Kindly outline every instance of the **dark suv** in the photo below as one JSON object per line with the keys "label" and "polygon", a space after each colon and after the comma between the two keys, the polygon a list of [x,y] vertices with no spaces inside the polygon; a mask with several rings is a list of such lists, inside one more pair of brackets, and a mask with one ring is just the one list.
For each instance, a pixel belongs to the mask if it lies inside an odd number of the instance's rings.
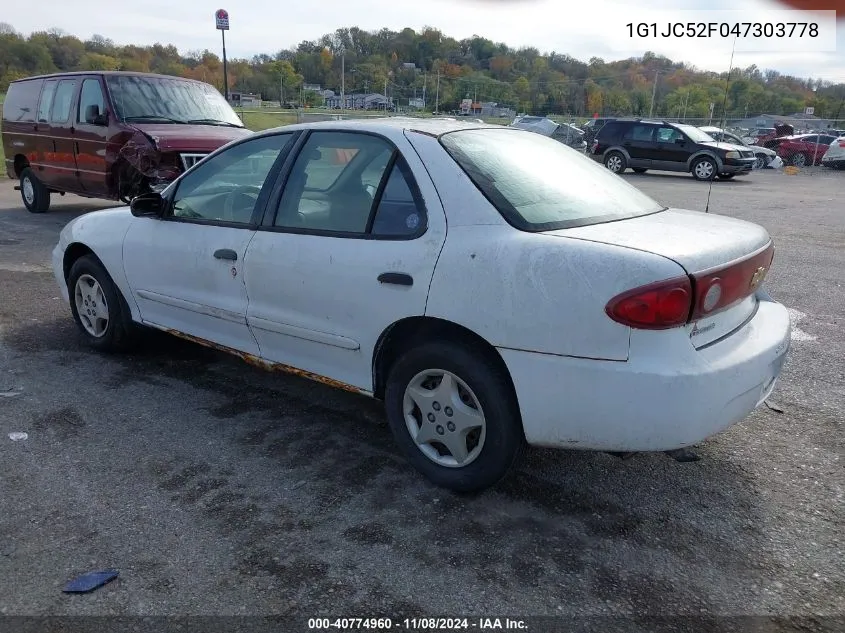
{"label": "dark suv", "polygon": [[643,173],[649,169],[691,173],[698,180],[708,181],[716,177],[727,180],[737,175],[751,172],[756,159],[753,152],[745,147],[719,142],[694,126],[657,121],[636,119],[617,119],[609,122],[600,129],[589,151],[592,158],[602,163],[611,171],[620,174],[630,167],[637,173]]}

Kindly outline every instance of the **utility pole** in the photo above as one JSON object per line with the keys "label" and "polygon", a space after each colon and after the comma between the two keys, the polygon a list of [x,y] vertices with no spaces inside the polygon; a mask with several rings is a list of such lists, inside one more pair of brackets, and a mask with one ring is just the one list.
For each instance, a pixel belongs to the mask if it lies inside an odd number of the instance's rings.
{"label": "utility pole", "polygon": [[280,108],[284,110],[284,74],[280,72]]}
{"label": "utility pole", "polygon": [[385,112],[389,111],[388,110],[388,98],[387,94],[388,90],[388,79],[386,75],[384,83],[385,109]]}
{"label": "utility pole", "polygon": [[341,98],[341,104],[342,112],[345,111],[345,50],[342,56],[342,69],[341,73],[342,75]]}
{"label": "utility pole", "polygon": [[440,112],[439,111],[439,100],[440,78],[440,71],[438,70],[437,74],[437,78],[436,99],[435,114]]}
{"label": "utility pole", "polygon": [[655,71],[655,76],[651,101],[650,109],[649,114],[649,118],[653,117],[653,112],[656,94],[656,91],[659,73],[661,71]]}
{"label": "utility pole", "polygon": [[424,76],[424,84],[422,92],[423,109],[427,108],[426,107],[426,95],[427,77],[427,73],[425,73]]}

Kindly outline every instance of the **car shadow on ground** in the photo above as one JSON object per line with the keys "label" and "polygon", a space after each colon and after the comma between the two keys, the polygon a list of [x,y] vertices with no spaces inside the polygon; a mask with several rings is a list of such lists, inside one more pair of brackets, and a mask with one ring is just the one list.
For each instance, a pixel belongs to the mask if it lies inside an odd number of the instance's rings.
{"label": "car shadow on ground", "polygon": [[712,181],[698,181],[689,174],[680,172],[667,172],[653,171],[649,170],[648,172],[640,174],[632,173],[625,173],[624,176],[633,179],[632,182],[636,182],[637,179],[651,178],[671,180],[685,180],[706,185],[711,182],[715,185],[721,186],[740,185],[747,185],[751,183],[748,177],[752,177],[758,172],[753,172],[749,174],[735,177],[729,180],[715,179]]}
{"label": "car shadow on ground", "polygon": [[[723,443],[707,443],[700,449],[704,460],[680,464],[661,454],[643,454],[624,460],[602,453],[534,449],[508,478],[482,494],[459,495],[431,486],[407,464],[394,445],[379,402],[293,376],[257,369],[231,356],[159,332],[146,333],[141,351],[122,356],[96,354],[83,346],[70,318],[38,322],[10,331],[3,337],[22,362],[30,354],[49,353],[70,373],[97,363],[99,380],[109,402],[152,398],[163,403],[197,389],[200,404],[180,415],[135,429],[158,447],[153,456],[140,456],[130,468],[183,509],[216,526],[220,533],[239,542],[241,575],[268,574],[282,584],[308,581],[310,589],[299,605],[319,607],[320,586],[330,586],[329,567],[320,554],[321,547],[363,548],[375,556],[398,557],[437,574],[456,568],[505,593],[517,586],[553,586],[576,601],[600,599],[655,615],[665,613],[667,594],[682,612],[698,615],[715,607],[710,601],[713,579],[763,565],[776,578],[779,561],[766,542],[766,520],[752,476],[732,460]],[[281,539],[325,544],[308,548],[292,567],[273,561]],[[655,558],[697,571],[680,584],[653,571]],[[98,435],[117,432],[104,421],[92,417],[74,441],[94,443]],[[198,446],[168,450],[158,439],[176,427]],[[425,615],[427,607],[397,597],[391,604],[399,613]],[[199,447],[218,441],[230,451],[210,460]],[[240,461],[251,464],[248,477],[238,476]]]}

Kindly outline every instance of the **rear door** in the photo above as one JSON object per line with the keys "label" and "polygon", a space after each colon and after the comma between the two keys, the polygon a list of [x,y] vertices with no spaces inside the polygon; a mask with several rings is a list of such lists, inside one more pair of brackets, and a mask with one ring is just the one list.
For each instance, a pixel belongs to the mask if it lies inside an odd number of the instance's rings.
{"label": "rear door", "polygon": [[247,319],[265,359],[327,377],[363,391],[373,390],[372,367],[373,351],[386,328],[402,318],[424,315],[429,286],[446,233],[445,213],[423,163],[404,137],[395,143],[380,136],[349,131],[312,131],[291,167],[283,188],[275,197],[247,252],[245,278],[249,302]]}
{"label": "rear door", "polygon": [[108,124],[105,115],[106,109],[103,89],[100,76],[83,77],[77,103],[73,132],[75,162],[80,188],[85,192],[94,195],[104,195],[108,194],[106,150],[108,135]]}
{"label": "rear door", "polygon": [[54,151],[54,146],[51,134],[50,114],[58,82],[58,79],[49,79],[44,82],[38,101],[34,141],[35,154],[34,159],[30,157],[30,162],[37,172],[37,177],[49,186],[57,177],[58,171],[51,162]]}
{"label": "rear door", "polygon": [[653,156],[655,145],[653,141],[653,134],[656,126],[642,123],[635,123],[627,128],[622,137],[622,145],[629,154],[631,167],[645,168],[649,168],[653,166]]}

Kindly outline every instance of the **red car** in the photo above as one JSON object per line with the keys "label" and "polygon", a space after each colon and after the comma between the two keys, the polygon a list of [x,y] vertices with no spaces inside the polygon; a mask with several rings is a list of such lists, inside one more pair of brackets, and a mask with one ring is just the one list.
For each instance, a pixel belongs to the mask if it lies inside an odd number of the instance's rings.
{"label": "red car", "polygon": [[801,167],[809,165],[821,165],[821,159],[835,139],[833,135],[819,134],[805,134],[779,138],[769,142],[768,146],[776,151],[786,164]]}

